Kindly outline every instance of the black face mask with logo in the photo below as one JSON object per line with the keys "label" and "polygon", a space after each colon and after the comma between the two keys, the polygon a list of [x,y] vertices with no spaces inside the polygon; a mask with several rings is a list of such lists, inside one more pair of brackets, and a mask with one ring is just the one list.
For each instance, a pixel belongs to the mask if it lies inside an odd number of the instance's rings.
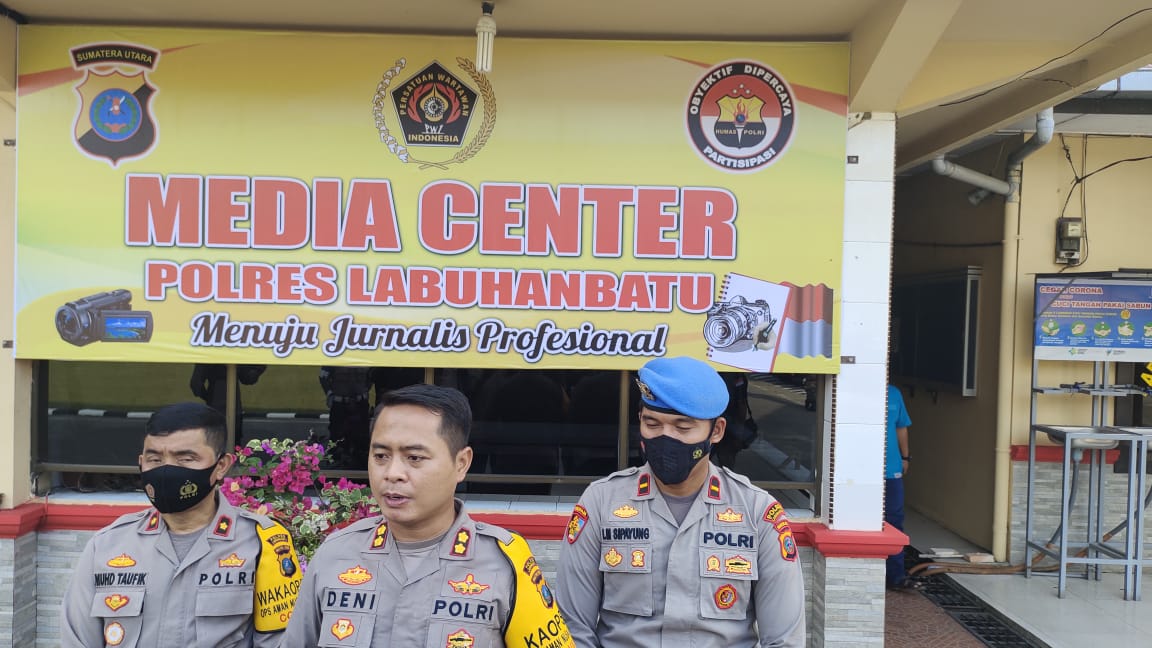
{"label": "black face mask with logo", "polygon": [[196,469],[173,465],[165,465],[141,472],[141,478],[145,488],[145,492],[154,507],[161,513],[179,513],[187,510],[204,500],[213,491],[212,474],[216,470],[217,464],[207,468]]}
{"label": "black face mask with logo", "polygon": [[642,448],[646,459],[655,477],[665,484],[674,485],[684,482],[699,461],[707,458],[711,447],[710,439],[693,444],[687,444],[666,435],[662,435],[651,439],[643,439]]}

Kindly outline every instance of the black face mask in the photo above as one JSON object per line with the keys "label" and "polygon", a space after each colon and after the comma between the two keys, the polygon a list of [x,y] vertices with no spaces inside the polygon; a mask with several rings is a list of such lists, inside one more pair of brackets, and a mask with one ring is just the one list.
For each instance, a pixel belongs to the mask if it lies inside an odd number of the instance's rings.
{"label": "black face mask", "polygon": [[153,505],[160,513],[179,513],[189,509],[204,500],[213,491],[212,475],[218,464],[207,468],[196,469],[173,465],[163,465],[140,473],[145,487],[145,492]]}
{"label": "black face mask", "polygon": [[643,440],[642,449],[655,477],[665,484],[673,485],[684,482],[698,462],[709,455],[711,444],[709,439],[693,444],[687,444],[665,435]]}

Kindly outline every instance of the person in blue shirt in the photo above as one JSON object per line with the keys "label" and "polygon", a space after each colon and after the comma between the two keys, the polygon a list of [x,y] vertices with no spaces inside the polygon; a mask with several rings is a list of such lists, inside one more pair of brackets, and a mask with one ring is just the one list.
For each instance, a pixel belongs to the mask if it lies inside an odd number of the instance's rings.
{"label": "person in blue shirt", "polygon": [[[905,516],[904,505],[904,486],[903,477],[908,472],[910,458],[908,436],[908,431],[911,421],[899,389],[891,384],[887,386],[887,409],[886,422],[887,432],[885,474],[885,522],[903,532]],[[904,565],[904,551],[888,556],[886,563],[886,585],[890,590],[919,589],[921,584],[909,577]]]}

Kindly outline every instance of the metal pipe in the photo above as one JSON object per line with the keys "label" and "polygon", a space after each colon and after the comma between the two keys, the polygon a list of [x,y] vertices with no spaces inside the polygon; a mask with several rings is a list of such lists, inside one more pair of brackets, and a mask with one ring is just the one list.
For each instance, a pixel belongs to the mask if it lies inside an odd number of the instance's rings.
{"label": "metal pipe", "polygon": [[1005,201],[1000,310],[1000,345],[998,361],[998,381],[996,415],[994,480],[992,534],[992,552],[998,561],[1006,560],[1008,553],[1008,532],[1011,497],[1010,487],[1013,398],[1015,384],[1016,342],[1020,332],[1016,324],[1016,310],[1019,286],[1020,214],[1020,191],[1023,159],[1051,141],[1053,133],[1053,111],[1048,107],[1036,116],[1037,132],[1018,149],[1009,155],[1008,182],[1012,188]]}
{"label": "metal pipe", "polygon": [[956,164],[941,156],[934,159],[931,166],[935,172],[946,177],[950,177],[960,181],[1000,195],[1008,195],[1012,189],[1011,185],[1005,181]]}

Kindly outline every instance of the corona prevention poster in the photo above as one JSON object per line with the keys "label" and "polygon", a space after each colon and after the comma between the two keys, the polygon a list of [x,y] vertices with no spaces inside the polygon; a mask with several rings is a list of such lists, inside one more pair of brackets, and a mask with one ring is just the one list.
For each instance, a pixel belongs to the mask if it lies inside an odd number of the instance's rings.
{"label": "corona prevention poster", "polygon": [[710,361],[720,369],[822,373],[837,372],[848,60],[847,45],[497,39],[493,72],[476,70],[472,38],[39,26],[22,28],[19,57],[17,356],[36,359],[373,365],[635,369],[652,357],[685,354]]}

